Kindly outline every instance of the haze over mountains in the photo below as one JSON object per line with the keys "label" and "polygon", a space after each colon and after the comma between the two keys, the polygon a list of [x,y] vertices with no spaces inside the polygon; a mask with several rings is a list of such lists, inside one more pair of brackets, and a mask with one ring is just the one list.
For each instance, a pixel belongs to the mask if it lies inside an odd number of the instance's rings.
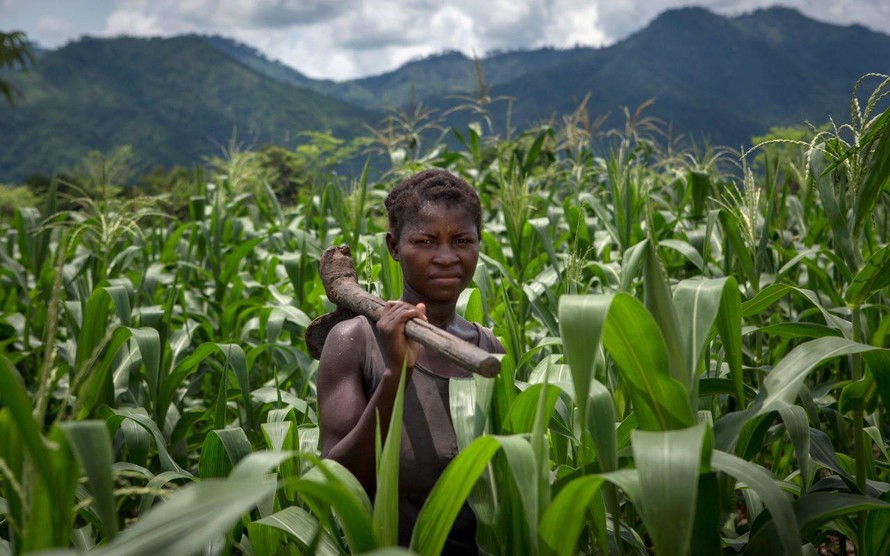
{"label": "haze over mountains", "polygon": [[[12,107],[0,106],[0,183],[13,183],[36,173],[47,175],[74,165],[91,149],[107,150],[128,143],[146,164],[192,165],[208,154],[219,154],[235,130],[243,143],[257,147],[267,143],[295,146],[304,130],[329,130],[343,139],[366,133],[364,125],[378,125],[388,107],[404,106],[410,98],[441,110],[459,103],[452,96],[476,89],[475,62],[460,53],[448,53],[412,62],[390,73],[344,82],[311,79],[284,65],[269,60],[251,48],[220,37],[183,36],[167,39],[85,39],[42,54],[30,73],[11,76],[24,96]],[[589,92],[589,114],[613,113],[607,125],[621,125],[616,109],[622,105],[633,108],[654,96],[655,102],[645,113],[669,122],[673,133],[736,147],[776,125],[825,122],[831,114],[839,123],[848,121],[851,89],[858,78],[868,72],[890,73],[890,36],[858,26],[837,26],[808,19],[793,9],[771,8],[736,17],[721,17],[699,7],[667,11],[643,30],[607,48],[546,49],[492,54],[481,61],[491,96],[513,96],[511,125],[520,130],[574,110]],[[495,104],[496,129],[503,129],[505,103]]]}

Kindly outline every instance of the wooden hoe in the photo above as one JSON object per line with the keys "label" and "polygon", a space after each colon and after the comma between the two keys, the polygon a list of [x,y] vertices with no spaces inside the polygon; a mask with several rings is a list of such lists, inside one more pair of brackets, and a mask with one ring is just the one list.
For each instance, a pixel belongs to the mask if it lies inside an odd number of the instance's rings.
{"label": "wooden hoe", "polygon": [[[318,360],[328,332],[339,322],[362,314],[376,322],[382,316],[385,301],[367,292],[360,287],[349,248],[344,245],[328,247],[322,254],[320,264],[320,275],[328,298],[337,305],[336,311],[318,317],[307,327],[305,338],[310,355]],[[411,319],[406,325],[405,332],[408,337],[443,355],[463,368],[487,377],[496,376],[500,371],[500,362],[497,357],[423,320]]]}

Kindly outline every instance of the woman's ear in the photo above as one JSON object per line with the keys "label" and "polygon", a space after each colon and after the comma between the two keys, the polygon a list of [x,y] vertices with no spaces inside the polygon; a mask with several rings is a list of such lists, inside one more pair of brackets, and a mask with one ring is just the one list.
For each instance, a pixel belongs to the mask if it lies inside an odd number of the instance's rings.
{"label": "woman's ear", "polygon": [[391,256],[395,261],[399,261],[398,252],[398,241],[396,237],[391,232],[387,232],[385,238],[387,247],[389,251]]}

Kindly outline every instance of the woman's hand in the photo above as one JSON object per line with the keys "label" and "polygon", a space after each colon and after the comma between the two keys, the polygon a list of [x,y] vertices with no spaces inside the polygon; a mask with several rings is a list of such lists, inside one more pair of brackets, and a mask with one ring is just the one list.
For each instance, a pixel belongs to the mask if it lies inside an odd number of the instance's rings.
{"label": "woman's hand", "polygon": [[382,337],[382,352],[387,368],[396,373],[400,372],[404,364],[407,369],[412,369],[415,363],[419,347],[418,343],[409,339],[405,334],[405,326],[408,321],[413,318],[427,319],[425,312],[425,306],[422,302],[415,305],[402,301],[386,301],[383,314],[377,323],[377,328]]}

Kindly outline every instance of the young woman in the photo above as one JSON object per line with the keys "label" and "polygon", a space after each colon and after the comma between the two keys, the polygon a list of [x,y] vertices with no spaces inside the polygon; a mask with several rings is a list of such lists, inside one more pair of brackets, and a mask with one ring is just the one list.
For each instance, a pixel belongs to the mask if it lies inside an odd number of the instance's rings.
{"label": "young woman", "polygon": [[[419,511],[437,479],[458,451],[449,408],[448,382],[452,377],[468,377],[471,373],[405,337],[405,322],[418,317],[488,351],[502,353],[504,349],[489,329],[467,321],[456,314],[456,300],[472,279],[478,259],[481,230],[481,204],[475,190],[464,181],[446,171],[436,169],[416,174],[397,185],[385,199],[390,229],[386,238],[391,255],[400,265],[403,277],[402,300],[387,302],[383,316],[376,324],[361,316],[340,323],[329,333],[320,358],[317,382],[322,455],[340,462],[358,478],[370,495],[375,491],[375,434],[378,416],[383,434],[388,430],[403,364],[407,372],[399,473],[399,543],[407,546]],[[476,554],[474,515],[466,504],[455,523],[443,553]]]}

